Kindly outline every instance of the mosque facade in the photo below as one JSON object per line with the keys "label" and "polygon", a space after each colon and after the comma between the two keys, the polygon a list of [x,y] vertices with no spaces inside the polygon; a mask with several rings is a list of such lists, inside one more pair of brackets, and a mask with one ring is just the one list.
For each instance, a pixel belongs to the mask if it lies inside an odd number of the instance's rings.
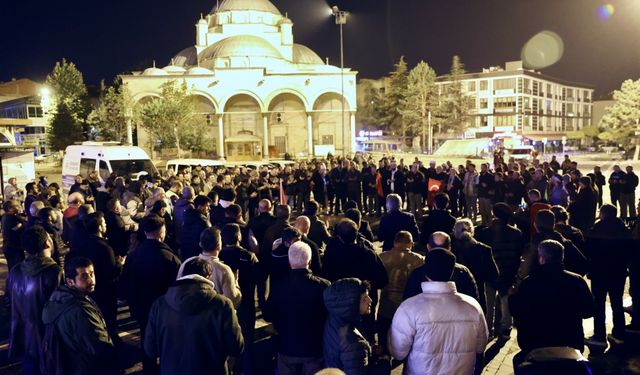
{"label": "mosque facade", "polygon": [[[202,119],[203,136],[211,141],[211,155],[233,161],[281,158],[286,154],[296,157],[326,156],[327,152],[345,154],[355,151],[356,71],[327,64],[310,48],[294,42],[292,21],[267,0],[224,0],[210,13],[196,22],[195,45],[184,49],[174,56],[168,66],[162,68],[154,67],[128,75],[123,75],[122,79],[138,105],[159,97],[162,85],[169,81],[186,82],[189,92],[197,99],[197,110]],[[133,141],[142,147],[150,145],[149,136],[140,126],[133,124],[135,137]]]}

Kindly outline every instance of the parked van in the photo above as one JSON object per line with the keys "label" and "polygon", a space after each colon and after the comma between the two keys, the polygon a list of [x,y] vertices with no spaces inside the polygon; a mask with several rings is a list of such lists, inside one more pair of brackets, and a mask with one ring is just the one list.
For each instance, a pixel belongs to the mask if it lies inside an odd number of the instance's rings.
{"label": "parked van", "polygon": [[81,145],[77,145],[67,146],[63,160],[62,173],[63,190],[68,191],[73,184],[76,175],[81,175],[86,178],[91,171],[96,171],[102,184],[107,180],[112,173],[133,180],[138,180],[141,175],[154,175],[158,173],[156,168],[144,150],[138,147],[132,146],[122,146],[116,143],[108,142],[85,142]]}
{"label": "parked van", "polygon": [[200,159],[175,159],[167,161],[166,166],[166,170],[172,169],[176,173],[180,172],[187,167],[193,169],[198,166],[204,167],[208,166],[215,167],[220,167],[225,165],[224,160]]}

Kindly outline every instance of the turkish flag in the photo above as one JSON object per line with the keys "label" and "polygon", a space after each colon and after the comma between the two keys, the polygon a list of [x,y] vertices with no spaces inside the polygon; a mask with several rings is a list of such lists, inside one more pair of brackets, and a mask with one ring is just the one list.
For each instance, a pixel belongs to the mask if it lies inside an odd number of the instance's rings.
{"label": "turkish flag", "polygon": [[429,207],[433,207],[433,203],[435,195],[442,191],[444,183],[441,181],[435,179],[429,178],[428,181],[428,188],[427,203]]}

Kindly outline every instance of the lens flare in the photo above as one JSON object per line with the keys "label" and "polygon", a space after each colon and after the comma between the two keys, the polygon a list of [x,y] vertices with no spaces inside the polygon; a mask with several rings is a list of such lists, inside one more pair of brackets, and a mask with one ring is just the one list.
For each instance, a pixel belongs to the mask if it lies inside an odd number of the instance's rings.
{"label": "lens flare", "polygon": [[598,16],[602,21],[606,20],[612,16],[615,12],[615,7],[611,4],[605,4],[598,7]]}
{"label": "lens flare", "polygon": [[540,32],[527,41],[522,50],[521,57],[526,67],[534,69],[540,69],[545,68],[554,64],[562,58],[564,50],[564,46],[562,38],[557,34],[551,31],[546,30]]}

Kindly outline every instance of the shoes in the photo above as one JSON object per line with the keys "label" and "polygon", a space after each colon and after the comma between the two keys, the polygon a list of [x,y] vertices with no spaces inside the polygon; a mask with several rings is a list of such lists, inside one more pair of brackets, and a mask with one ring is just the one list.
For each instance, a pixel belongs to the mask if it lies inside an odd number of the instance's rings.
{"label": "shoes", "polygon": [[607,340],[608,340],[614,344],[619,345],[625,344],[624,343],[624,339],[618,338],[613,335],[614,334],[611,334],[607,335]]}
{"label": "shoes", "polygon": [[606,341],[602,340],[601,340],[595,336],[591,336],[585,340],[585,342],[587,345],[594,346],[606,347],[607,345]]}
{"label": "shoes", "polygon": [[627,324],[625,328],[626,333],[636,334],[640,334],[640,325],[634,324]]}

